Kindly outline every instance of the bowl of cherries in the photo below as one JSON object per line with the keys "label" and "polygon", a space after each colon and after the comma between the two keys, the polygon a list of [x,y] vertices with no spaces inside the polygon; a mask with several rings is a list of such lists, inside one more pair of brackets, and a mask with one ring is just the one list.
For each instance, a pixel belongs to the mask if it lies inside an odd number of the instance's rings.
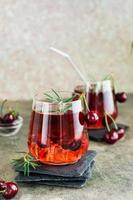
{"label": "bowl of cherries", "polygon": [[17,112],[13,109],[9,109],[7,112],[3,113],[3,109],[7,100],[4,100],[2,103],[1,107],[0,118],[0,136],[11,136],[16,135],[19,131],[23,124],[23,119],[18,112]]}
{"label": "bowl of cherries", "polygon": [[5,182],[4,180],[0,179],[0,200],[2,196],[4,199],[11,199],[16,196],[16,195],[18,192],[18,187],[16,183],[12,182]]}

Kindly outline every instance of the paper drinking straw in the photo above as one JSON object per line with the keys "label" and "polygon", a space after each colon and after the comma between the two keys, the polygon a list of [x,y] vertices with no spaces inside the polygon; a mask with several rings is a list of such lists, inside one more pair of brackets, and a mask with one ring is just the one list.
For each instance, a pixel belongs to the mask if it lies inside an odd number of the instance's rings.
{"label": "paper drinking straw", "polygon": [[80,77],[85,84],[87,84],[87,82],[84,76],[81,72],[77,66],[73,61],[69,55],[64,52],[62,52],[62,51],[57,49],[53,47],[50,47],[50,51],[51,50],[57,53],[57,54],[61,55],[67,59],[71,64],[73,68]]}

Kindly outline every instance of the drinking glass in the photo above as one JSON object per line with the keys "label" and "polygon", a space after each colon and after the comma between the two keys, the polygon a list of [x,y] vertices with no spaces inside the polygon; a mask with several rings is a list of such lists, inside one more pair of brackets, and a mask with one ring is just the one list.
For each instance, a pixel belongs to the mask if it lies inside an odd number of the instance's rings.
{"label": "drinking glass", "polygon": [[[108,113],[114,120],[117,118],[118,114],[117,104],[115,96],[115,92],[114,85],[112,80],[105,80],[101,81],[93,82],[88,82],[86,86],[77,86],[74,91],[77,94],[85,93],[87,102],[89,107],[90,111],[93,111],[97,113],[99,117],[99,119],[97,123],[92,125],[90,125],[86,128],[95,129],[97,129],[105,127],[105,124],[104,119],[105,113]],[[112,120],[108,120],[109,125],[111,122],[112,124]]]}
{"label": "drinking glass", "polygon": [[[37,94],[33,100],[32,110],[29,130],[28,143],[29,152],[38,160],[43,163],[54,165],[62,165],[74,163],[78,161],[86,152],[88,148],[89,143],[87,134],[84,130],[84,125],[80,121],[80,116],[83,110],[82,103],[80,99],[69,102],[64,103],[60,102],[52,102],[54,103],[49,102],[44,94]],[[59,92],[60,96],[64,98],[72,96],[70,92]]]}

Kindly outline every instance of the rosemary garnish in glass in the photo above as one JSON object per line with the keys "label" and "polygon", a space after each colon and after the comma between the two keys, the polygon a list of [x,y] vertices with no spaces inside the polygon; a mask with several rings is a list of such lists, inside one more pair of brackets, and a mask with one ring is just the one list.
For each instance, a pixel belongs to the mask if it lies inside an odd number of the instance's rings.
{"label": "rosemary garnish in glass", "polygon": [[59,112],[64,112],[64,113],[68,111],[70,108],[71,110],[72,104],[70,103],[74,100],[75,96],[76,95],[67,98],[63,98],[59,93],[52,89],[51,93],[44,93],[45,97],[46,95],[46,100],[51,103],[58,103],[60,106]]}
{"label": "rosemary garnish in glass", "polygon": [[39,162],[31,155],[28,153],[24,153],[26,154],[22,157],[17,159],[13,159],[12,162],[11,162],[13,166],[17,168],[19,167],[23,167],[24,172],[24,176],[29,176],[30,172],[30,168],[36,169],[36,168],[40,166]]}

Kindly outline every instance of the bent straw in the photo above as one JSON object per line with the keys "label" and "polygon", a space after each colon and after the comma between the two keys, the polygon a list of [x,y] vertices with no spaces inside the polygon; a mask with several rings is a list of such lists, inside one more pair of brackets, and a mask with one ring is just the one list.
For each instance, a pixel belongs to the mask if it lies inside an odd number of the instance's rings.
{"label": "bent straw", "polygon": [[77,66],[73,61],[69,55],[53,47],[50,47],[50,51],[51,50],[55,52],[60,55],[61,55],[67,59],[69,61],[76,72],[80,77],[85,84],[87,84],[87,82],[84,76],[81,72]]}

